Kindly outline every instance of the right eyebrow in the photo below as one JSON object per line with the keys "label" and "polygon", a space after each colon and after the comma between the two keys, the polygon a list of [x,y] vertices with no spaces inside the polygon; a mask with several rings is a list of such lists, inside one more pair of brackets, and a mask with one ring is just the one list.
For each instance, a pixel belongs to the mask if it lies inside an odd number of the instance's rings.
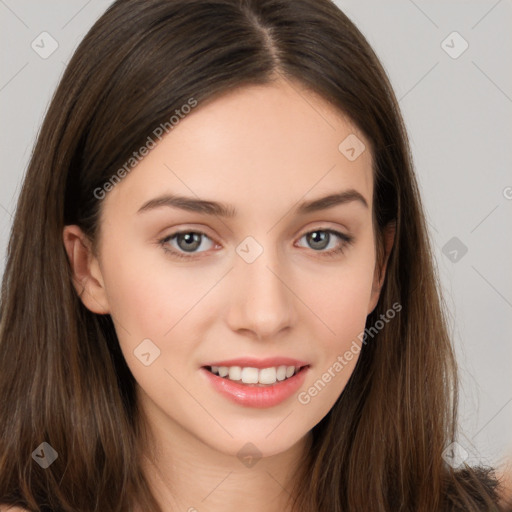
{"label": "right eyebrow", "polygon": [[209,200],[198,199],[190,197],[168,194],[151,199],[142,205],[136,213],[140,213],[162,207],[176,208],[188,211],[229,218],[234,217],[238,214],[233,206]]}

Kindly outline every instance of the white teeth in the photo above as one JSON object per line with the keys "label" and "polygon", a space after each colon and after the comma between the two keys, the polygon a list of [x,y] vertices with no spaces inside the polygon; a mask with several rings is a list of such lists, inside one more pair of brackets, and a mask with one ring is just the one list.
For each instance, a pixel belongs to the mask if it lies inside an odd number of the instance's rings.
{"label": "white teeth", "polygon": [[253,384],[258,383],[259,373],[258,369],[250,367],[246,367],[242,369],[241,374],[241,379],[243,383],[249,384]]}
{"label": "white teeth", "polygon": [[220,367],[218,367],[218,372],[219,376],[224,377],[226,377],[227,376],[229,372],[229,368],[224,366]]}
{"label": "white teeth", "polygon": [[276,368],[270,367],[272,368],[267,368],[259,370],[259,375],[258,382],[262,384],[274,384],[276,381]]}
{"label": "white teeth", "polygon": [[285,380],[286,376],[286,372],[287,368],[286,366],[278,366],[276,374],[277,380],[281,381]]}
{"label": "white teeth", "polygon": [[237,366],[232,366],[234,367],[229,367],[229,379],[232,380],[237,381],[241,379],[241,367]]}
{"label": "white teeth", "polygon": [[219,366],[211,366],[211,372],[222,377],[226,377],[234,381],[241,381],[245,384],[265,384],[269,385],[274,384],[278,381],[282,381],[291,377],[299,371],[300,367],[282,365],[277,367],[272,367],[261,369],[250,367],[243,367],[235,366],[231,367]]}

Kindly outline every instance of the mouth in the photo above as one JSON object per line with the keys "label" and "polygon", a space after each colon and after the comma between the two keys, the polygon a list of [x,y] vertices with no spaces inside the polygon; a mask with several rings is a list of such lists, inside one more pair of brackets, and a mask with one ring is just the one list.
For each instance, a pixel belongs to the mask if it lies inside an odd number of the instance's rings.
{"label": "mouth", "polygon": [[226,366],[211,365],[202,367],[207,371],[221,378],[251,387],[270,387],[282,382],[284,382],[302,372],[310,366],[308,365],[300,365],[302,366],[288,365],[271,366],[264,368],[259,368],[248,366]]}
{"label": "mouth", "polygon": [[[262,368],[254,366],[238,366],[232,365],[228,366],[213,364],[202,366],[200,370],[206,381],[213,389],[232,402],[240,406],[263,409],[273,407],[285,402],[298,392],[303,385],[311,365],[299,363],[299,365],[283,364],[276,366],[269,366],[267,362],[261,362],[257,363]],[[295,360],[286,360],[287,363],[299,362]]]}

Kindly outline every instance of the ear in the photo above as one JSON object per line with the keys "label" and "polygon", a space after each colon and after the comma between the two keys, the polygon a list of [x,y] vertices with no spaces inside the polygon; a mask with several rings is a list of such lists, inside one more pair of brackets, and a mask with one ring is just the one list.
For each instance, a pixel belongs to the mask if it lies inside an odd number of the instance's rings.
{"label": "ear", "polygon": [[76,225],[66,225],[63,230],[63,240],[71,268],[74,286],[84,305],[91,311],[98,314],[108,314],[110,311],[102,275],[98,259],[94,254],[92,248],[92,244],[88,237],[84,234],[80,227]]}
{"label": "ear", "polygon": [[394,220],[386,225],[383,235],[384,239],[384,248],[385,252],[381,266],[379,269],[379,261],[376,262],[374,273],[374,277],[372,285],[372,291],[369,304],[368,314],[370,314],[375,308],[378,302],[385,277],[389,256],[394,243],[396,228],[396,224]]}

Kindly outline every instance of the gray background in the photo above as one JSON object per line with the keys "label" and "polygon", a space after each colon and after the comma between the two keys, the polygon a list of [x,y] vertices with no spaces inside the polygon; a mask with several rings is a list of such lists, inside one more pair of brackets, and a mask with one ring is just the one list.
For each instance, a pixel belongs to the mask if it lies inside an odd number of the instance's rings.
{"label": "gray background", "polygon": [[[450,310],[451,328],[461,370],[461,429],[459,443],[469,455],[469,460],[498,465],[512,455],[512,236],[512,122],[512,69],[509,62],[512,51],[512,4],[508,0],[448,1],[403,0],[387,1],[337,0],[338,4],[363,32],[384,64],[399,99],[408,130],[444,293]],[[112,0],[0,0],[1,55],[0,67],[1,165],[0,174],[0,273],[3,273],[5,252],[19,188],[43,117],[57,83],[73,51],[88,29],[110,4]],[[58,43],[56,51],[44,60],[31,46],[33,41],[42,46],[40,34],[46,30]],[[49,39],[45,39],[44,50],[51,48]]]}

